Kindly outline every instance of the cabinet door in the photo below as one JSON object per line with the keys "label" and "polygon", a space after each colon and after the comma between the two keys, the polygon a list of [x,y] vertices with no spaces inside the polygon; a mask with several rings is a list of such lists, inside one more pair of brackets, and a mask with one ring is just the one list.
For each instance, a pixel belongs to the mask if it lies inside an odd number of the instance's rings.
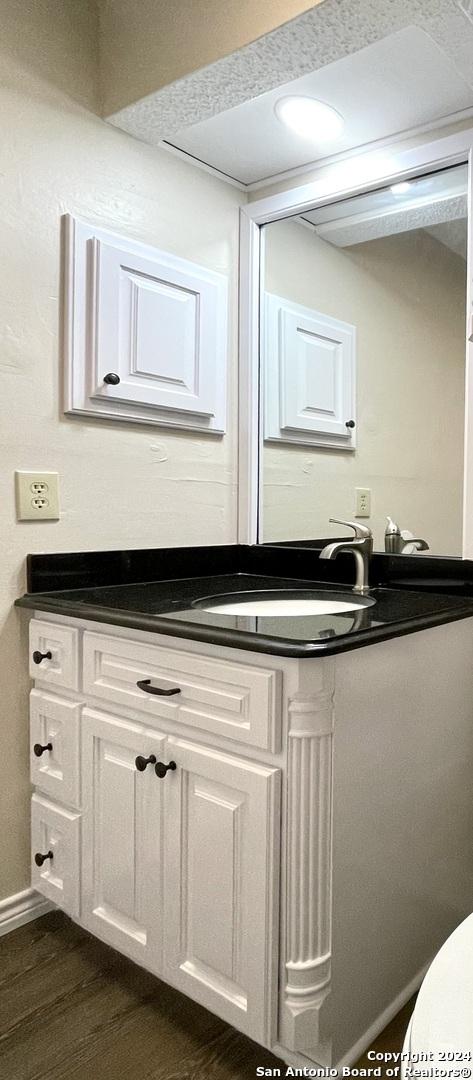
{"label": "cabinet door", "polygon": [[[147,405],[212,416],[214,412],[216,361],[218,357],[217,325],[218,321],[217,305],[219,297],[216,276],[182,261],[163,258],[158,251],[149,254],[155,257],[145,258],[137,252],[132,258],[118,244],[112,245],[96,238],[95,256],[97,271],[97,348],[95,379],[92,395]],[[111,369],[119,371],[120,381],[117,385],[104,383],[104,377]]]}
{"label": "cabinet door", "polygon": [[174,255],[99,228],[65,215],[64,267],[66,304],[64,318],[66,411],[223,434],[226,428],[227,279],[219,273]]}
{"label": "cabinet door", "polygon": [[128,721],[85,708],[82,726],[83,796],[83,922],[91,931],[144,966],[158,970],[162,935],[161,859],[160,855],[162,822],[161,808],[163,787],[151,764],[142,772],[136,770],[135,759],[138,755],[162,757],[164,738]]}
{"label": "cabinet door", "polygon": [[167,739],[167,756],[176,761],[177,771],[168,773],[162,782],[166,803],[165,857],[166,861],[165,923],[165,979],[256,1040],[267,1043],[270,1039],[277,985],[277,941],[275,929],[278,866],[277,833],[279,825],[279,771],[175,738]]}
{"label": "cabinet door", "polygon": [[338,449],[354,450],[356,446],[355,412],[356,398],[356,357],[355,353],[356,331],[354,326],[334,319],[324,313],[303,307],[278,296],[266,293],[264,315],[265,426],[265,438]]}

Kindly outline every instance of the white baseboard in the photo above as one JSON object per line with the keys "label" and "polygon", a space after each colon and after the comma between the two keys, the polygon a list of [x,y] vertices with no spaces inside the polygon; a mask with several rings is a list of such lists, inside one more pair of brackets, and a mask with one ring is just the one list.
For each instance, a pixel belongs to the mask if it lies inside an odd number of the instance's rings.
{"label": "white baseboard", "polygon": [[345,1067],[351,1067],[365,1052],[375,1040],[407,1003],[420,987],[432,961],[428,961],[411,981],[397,996],[375,1021],[359,1040],[336,1066],[340,1071]]}
{"label": "white baseboard", "polygon": [[53,909],[53,905],[34,890],[30,888],[25,890],[0,901],[0,936],[4,935],[21,926],[40,917]]}
{"label": "white baseboard", "polygon": [[[371,1045],[380,1034],[401,1010],[420,987],[431,962],[430,960],[416,975],[410,982],[393,1000],[364,1033],[354,1046],[353,1045],[340,1061],[332,1066],[338,1071],[338,1077],[342,1076],[343,1067],[351,1068]],[[314,1067],[325,1068],[324,1064],[314,1061],[303,1054],[289,1051],[280,1044],[276,1043],[270,1047],[272,1052],[283,1059],[286,1064],[298,1068],[314,1069]]]}

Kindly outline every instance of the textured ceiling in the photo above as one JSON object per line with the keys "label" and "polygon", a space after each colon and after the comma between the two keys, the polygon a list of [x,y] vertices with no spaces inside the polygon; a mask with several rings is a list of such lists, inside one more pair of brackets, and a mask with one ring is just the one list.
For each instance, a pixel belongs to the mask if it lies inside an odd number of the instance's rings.
{"label": "textured ceiling", "polygon": [[[458,165],[420,177],[411,182],[407,191],[401,195],[387,187],[308,211],[301,220],[313,226],[318,236],[337,247],[347,247],[392,235],[418,229],[425,229],[442,242],[461,254],[466,237],[468,169],[466,165]],[[458,247],[453,247],[454,240]]]}
{"label": "textured ceiling", "polygon": [[[473,104],[473,92],[451,61],[425,31],[411,25],[353,54],[204,121],[183,129],[172,138],[173,145],[241,183],[254,184],[290,170],[319,161],[328,153],[337,154],[426,125],[438,122],[439,117],[458,114]],[[316,138],[303,137],[280,122],[274,109],[279,99],[290,95],[306,95],[328,103],[344,117],[344,127],[333,142],[318,145]]]}
{"label": "textured ceiling", "polygon": [[473,88],[473,25],[456,0],[327,0],[321,4],[235,53],[145,98],[108,118],[113,124],[148,142],[157,144],[164,138],[170,139],[179,130],[257,96],[282,84],[331,64],[407,26],[415,26],[427,32],[455,65],[460,76]]}
{"label": "textured ceiling", "polygon": [[343,223],[334,223],[316,228],[317,234],[322,238],[339,247],[345,247],[395,234],[422,228],[447,221],[456,221],[467,217],[467,199],[466,195],[421,207],[403,209],[373,217],[364,221],[345,219]]}

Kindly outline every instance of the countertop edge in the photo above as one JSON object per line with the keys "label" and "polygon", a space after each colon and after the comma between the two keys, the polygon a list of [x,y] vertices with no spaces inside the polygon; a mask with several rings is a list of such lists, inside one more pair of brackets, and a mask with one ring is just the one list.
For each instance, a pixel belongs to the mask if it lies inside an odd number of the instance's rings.
{"label": "countertop edge", "polygon": [[345,637],[317,642],[286,642],[259,634],[216,627],[209,627],[158,616],[109,610],[89,604],[84,612],[84,604],[49,599],[43,594],[27,593],[15,601],[15,606],[20,608],[47,612],[82,620],[123,627],[243,650],[296,659],[311,659],[329,657],[441,625],[473,617],[473,602],[470,612],[453,604],[451,609],[417,616],[384,626],[361,630]]}

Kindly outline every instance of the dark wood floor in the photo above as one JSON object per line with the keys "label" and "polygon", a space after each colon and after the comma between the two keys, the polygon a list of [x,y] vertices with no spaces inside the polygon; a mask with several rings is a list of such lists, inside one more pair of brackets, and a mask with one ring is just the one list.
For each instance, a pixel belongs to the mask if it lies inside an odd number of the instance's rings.
{"label": "dark wood floor", "polygon": [[[256,1076],[256,1066],[283,1067],[281,1062],[199,1006],[113,952],[55,911],[0,939],[0,1080],[248,1080]],[[400,1049],[412,1006],[405,1009],[376,1043],[378,1049]]]}

